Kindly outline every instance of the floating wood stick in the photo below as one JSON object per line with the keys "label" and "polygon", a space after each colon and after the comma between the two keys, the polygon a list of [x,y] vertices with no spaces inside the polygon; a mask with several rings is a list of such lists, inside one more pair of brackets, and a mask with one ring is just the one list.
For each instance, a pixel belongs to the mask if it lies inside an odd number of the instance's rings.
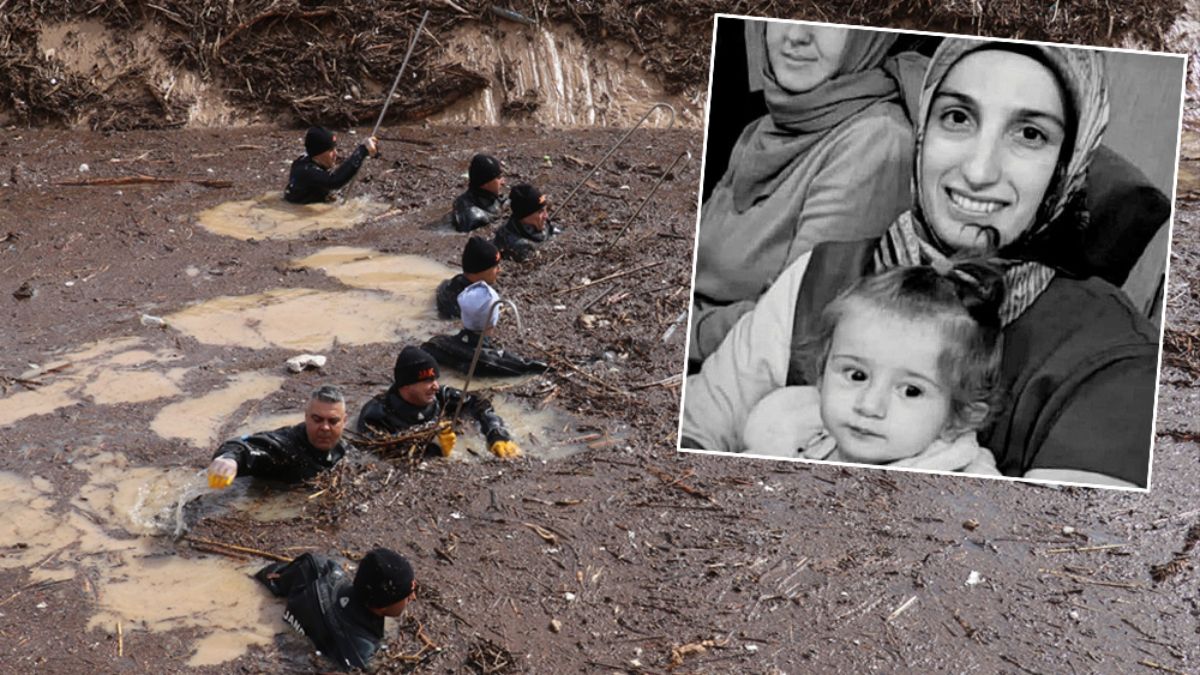
{"label": "floating wood stick", "polygon": [[1122,548],[1127,544],[1109,544],[1107,545],[1100,545],[1081,547],[1070,547],[1050,549],[1045,551],[1046,554],[1073,553],[1077,553],[1101,551]]}
{"label": "floating wood stick", "polygon": [[907,600],[898,607],[886,618],[885,622],[889,622],[889,623],[898,617],[915,603],[917,599],[916,594]]}
{"label": "floating wood stick", "polygon": [[55,186],[75,186],[84,187],[138,185],[143,184],[169,184],[189,182],[212,188],[227,188],[232,186],[234,182],[227,180],[194,178],[182,177],[160,177],[140,174],[126,176],[93,178],[58,182]]}
{"label": "floating wood stick", "polygon": [[588,282],[584,284],[558,291],[552,294],[556,296],[581,290],[600,283],[655,267],[664,263],[666,261],[657,261],[636,268],[623,271],[608,275]]}
{"label": "floating wood stick", "polygon": [[118,657],[123,657],[123,631],[122,624],[119,620],[117,623],[118,653]]}
{"label": "floating wood stick", "polygon": [[284,557],[273,553],[252,548],[235,545],[188,535],[182,539],[193,543],[234,552],[254,555],[263,558],[283,562],[291,562],[291,558]]}

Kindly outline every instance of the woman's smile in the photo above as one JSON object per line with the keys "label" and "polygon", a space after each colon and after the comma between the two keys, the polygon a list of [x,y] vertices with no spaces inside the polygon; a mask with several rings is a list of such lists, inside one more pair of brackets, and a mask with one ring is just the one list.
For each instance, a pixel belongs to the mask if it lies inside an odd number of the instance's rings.
{"label": "woman's smile", "polygon": [[977,197],[972,197],[952,188],[945,188],[946,193],[951,204],[966,215],[971,216],[987,216],[1006,206],[1010,202],[993,198]]}

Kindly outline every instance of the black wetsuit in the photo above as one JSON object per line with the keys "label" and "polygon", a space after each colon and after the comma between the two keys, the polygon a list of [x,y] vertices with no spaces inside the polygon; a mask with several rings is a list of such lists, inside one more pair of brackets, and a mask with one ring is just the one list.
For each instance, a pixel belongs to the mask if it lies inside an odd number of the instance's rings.
{"label": "black wetsuit", "polygon": [[[546,363],[526,358],[508,351],[489,337],[483,337],[483,344],[475,370],[475,375],[500,377],[515,376],[546,371],[549,367]],[[436,335],[422,345],[421,348],[436,359],[438,363],[466,373],[469,369],[481,334],[464,328],[457,335]]]}
{"label": "black wetsuit", "polygon": [[307,636],[319,651],[341,669],[364,668],[377,651],[384,635],[384,618],[373,613],[355,592],[351,581],[338,563],[323,556],[307,553],[289,563],[275,562],[261,569],[255,576],[275,596],[288,598],[283,619],[301,634]]}
{"label": "black wetsuit", "polygon": [[536,253],[539,246],[552,237],[556,230],[547,220],[544,231],[539,232],[535,231],[529,226],[521,223],[515,219],[510,217],[496,232],[494,236],[494,245],[498,248],[505,259],[521,262],[528,260]]}
{"label": "black wetsuit", "polygon": [[500,196],[480,187],[470,187],[455,199],[451,216],[451,223],[458,232],[468,232],[492,224],[500,214],[502,200]]}
{"label": "black wetsuit", "polygon": [[[364,404],[356,423],[356,430],[363,434],[377,433],[396,434],[410,427],[420,425],[436,419],[444,409],[448,418],[457,408],[459,400],[463,400],[463,411],[475,418],[489,446],[497,441],[512,440],[500,417],[494,411],[489,400],[471,394],[467,394],[456,388],[441,385],[433,402],[423,408],[412,405],[402,399],[394,386]],[[429,452],[440,454],[435,441],[430,441]]]}
{"label": "black wetsuit", "polygon": [[369,152],[365,145],[359,145],[347,159],[331,171],[323,167],[306,154],[296,159],[291,166],[289,181],[284,193],[284,199],[289,202],[299,204],[317,203],[327,201],[332,191],[339,189],[349,182],[358,171]]}
{"label": "black wetsuit", "polygon": [[237,476],[245,475],[287,482],[299,482],[307,480],[332,467],[342,460],[350,446],[344,439],[339,439],[338,443],[327,453],[316,448],[308,441],[305,423],[245,436],[225,441],[214,454],[214,458],[223,457],[234,460],[237,464]]}
{"label": "black wetsuit", "polygon": [[439,317],[443,319],[455,319],[461,317],[461,310],[457,299],[459,294],[473,283],[468,280],[464,274],[459,274],[440,283],[436,291],[436,304]]}

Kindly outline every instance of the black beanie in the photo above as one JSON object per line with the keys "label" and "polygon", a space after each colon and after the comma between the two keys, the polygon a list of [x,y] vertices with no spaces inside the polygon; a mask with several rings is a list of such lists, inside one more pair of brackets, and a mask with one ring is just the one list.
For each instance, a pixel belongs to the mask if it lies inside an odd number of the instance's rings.
{"label": "black beanie", "polygon": [[411,345],[403,348],[396,360],[393,373],[394,385],[398,387],[426,380],[436,379],[439,375],[438,363],[433,357],[420,348]]}
{"label": "black beanie", "polygon": [[519,220],[544,208],[546,203],[546,198],[538,189],[531,185],[522,183],[515,186],[510,192],[510,200],[513,219]]}
{"label": "black beanie", "polygon": [[322,127],[310,127],[306,133],[305,138],[305,149],[307,154],[310,158],[321,154],[329,150],[335,146],[336,139],[333,133]]}
{"label": "black beanie", "polygon": [[369,552],[360,562],[353,583],[356,594],[368,607],[377,609],[387,607],[407,598],[414,590],[414,574],[412,566],[406,558],[386,548],[378,548]]}
{"label": "black beanie", "polygon": [[501,175],[501,168],[499,160],[492,156],[484,154],[476,154],[472,159],[469,168],[469,187],[479,187]]}
{"label": "black beanie", "polygon": [[499,264],[500,260],[500,253],[496,246],[490,242],[478,236],[471,236],[468,241],[462,255],[462,268],[464,273],[473,274],[483,272]]}

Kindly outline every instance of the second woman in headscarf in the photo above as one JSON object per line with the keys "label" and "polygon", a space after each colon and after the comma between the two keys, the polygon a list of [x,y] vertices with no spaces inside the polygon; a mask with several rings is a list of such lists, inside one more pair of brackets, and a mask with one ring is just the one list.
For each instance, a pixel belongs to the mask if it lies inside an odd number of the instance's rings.
{"label": "second woman in headscarf", "polygon": [[881,67],[896,37],[892,33],[780,22],[746,21],[749,80],[752,90],[762,89],[769,113],[747,126],[732,151],[728,169],[701,210],[689,358],[697,363],[714,350],[740,316],[752,309],[759,296],[791,262],[820,242],[853,240],[880,234],[910,203],[911,127],[901,106],[896,83]]}

